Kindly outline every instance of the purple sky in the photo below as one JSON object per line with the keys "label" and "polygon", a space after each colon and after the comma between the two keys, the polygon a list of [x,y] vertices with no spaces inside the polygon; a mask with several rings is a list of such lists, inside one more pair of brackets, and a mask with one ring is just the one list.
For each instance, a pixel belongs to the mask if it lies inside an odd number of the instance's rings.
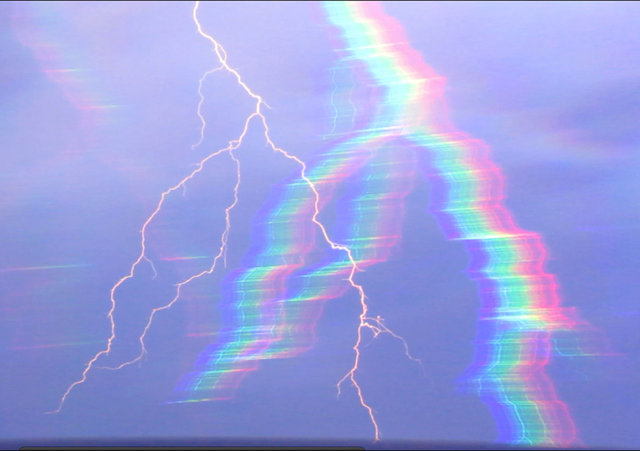
{"label": "purple sky", "polygon": [[[176,183],[205,155],[236,137],[253,105],[228,74],[214,73],[204,83],[206,138],[198,149],[197,86],[201,74],[215,66],[209,45],[196,32],[189,2],[18,3],[0,5],[1,102],[0,201],[0,346],[4,359],[0,382],[0,440],[45,437],[283,437],[371,439],[372,427],[350,388],[337,400],[335,384],[350,367],[358,307],[353,291],[325,305],[318,327],[318,345],[296,358],[261,362],[260,369],[247,376],[233,401],[166,405],[174,386],[210,339],[187,337],[190,326],[215,332],[219,325],[220,283],[226,272],[238,266],[251,243],[252,221],[272,188],[292,174],[297,167],[266,148],[259,126],[252,127],[238,154],[243,167],[243,182],[230,236],[227,266],[185,290],[185,301],[159,315],[150,332],[145,359],[118,372],[96,371],[71,394],[60,415],[46,415],[108,337],[109,291],[139,253],[139,229],[157,203],[161,192]],[[411,44],[447,82],[447,99],[456,127],[487,143],[506,180],[506,204],[522,228],[541,234],[550,254],[547,270],[557,276],[564,305],[576,307],[588,321],[601,329],[618,357],[555,357],[549,368],[560,396],[570,407],[585,445],[640,447],[637,425],[640,402],[639,230],[640,110],[640,3],[558,2],[541,3],[393,2],[384,8],[404,25]],[[408,341],[413,354],[424,361],[426,375],[403,356],[400,343],[385,337],[365,347],[361,379],[386,439],[489,442],[495,438],[495,421],[479,398],[456,391],[455,381],[472,357],[478,297],[475,284],[463,272],[469,260],[461,243],[447,241],[427,211],[430,186],[421,178],[408,198],[403,238],[389,261],[371,268],[358,279],[368,290],[372,309]],[[323,137],[331,128],[331,67],[335,60],[326,23],[317,4],[298,2],[211,2],[201,5],[201,24],[226,48],[229,63],[271,107],[266,113],[275,143],[302,158],[310,158],[327,144]],[[151,235],[155,256],[214,255],[235,175],[227,158],[221,158],[183,191],[170,198]],[[124,343],[104,363],[116,364],[135,355],[135,337],[144,313],[171,294],[173,280],[207,265],[197,259],[161,266],[168,278],[149,283],[152,271],[144,264],[121,292],[123,306],[115,315]]]}

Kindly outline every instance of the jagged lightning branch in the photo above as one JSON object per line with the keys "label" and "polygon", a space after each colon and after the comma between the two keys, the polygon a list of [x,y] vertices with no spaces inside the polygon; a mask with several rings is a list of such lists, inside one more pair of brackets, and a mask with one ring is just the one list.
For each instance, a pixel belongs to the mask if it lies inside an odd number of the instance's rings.
{"label": "jagged lightning branch", "polygon": [[[136,267],[144,260],[149,261],[146,255],[146,233],[148,226],[161,210],[168,195],[182,187],[204,168],[205,163],[214,157],[228,151],[237,168],[237,174],[239,175],[239,163],[232,151],[239,147],[248,127],[249,122],[255,115],[251,115],[245,123],[245,129],[239,139],[230,143],[228,147],[212,153],[201,161],[196,169],[178,183],[161,194],[161,198],[155,209],[144,223],[141,229],[141,250],[139,256],[132,264],[128,274],[120,279],[110,290],[110,301],[111,307],[107,314],[109,320],[111,334],[104,349],[100,351],[87,363],[80,379],[74,382],[67,388],[60,401],[58,408],[49,413],[59,413],[68,396],[75,387],[85,382],[88,374],[100,357],[110,353],[112,344],[116,337],[115,328],[114,313],[116,306],[115,292],[125,281],[133,278]],[[214,258],[214,263],[210,269],[188,279],[177,286],[177,295],[166,305],[152,310],[149,320],[139,340],[142,346],[142,353],[133,360],[122,364],[119,368],[139,360],[145,352],[144,343],[144,338],[154,316],[156,312],[170,307],[177,301],[181,287],[192,280],[214,270],[215,264],[225,247],[230,225],[229,218],[230,212],[237,202],[237,193],[240,181],[238,177],[234,190],[234,201],[226,210],[226,226],[222,236],[221,252]]]}
{"label": "jagged lightning branch", "polygon": [[209,75],[222,69],[223,67],[222,65],[205,72],[199,80],[198,83],[198,90],[199,100],[197,108],[197,115],[201,123],[200,134],[199,140],[192,146],[192,150],[200,146],[204,139],[206,126],[206,121],[202,113],[202,106],[204,102],[205,98],[202,90],[203,84],[205,80]]}

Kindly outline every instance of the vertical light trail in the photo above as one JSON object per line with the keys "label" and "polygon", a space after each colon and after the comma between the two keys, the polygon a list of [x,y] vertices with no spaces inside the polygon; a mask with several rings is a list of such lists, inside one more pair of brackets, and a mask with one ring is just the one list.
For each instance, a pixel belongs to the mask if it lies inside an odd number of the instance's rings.
{"label": "vertical light trail", "polygon": [[205,80],[209,75],[222,69],[222,66],[220,66],[205,72],[199,80],[198,83],[198,90],[199,100],[197,108],[197,115],[199,119],[201,124],[199,140],[192,146],[192,150],[195,149],[201,145],[205,137],[206,121],[202,113],[202,107],[205,100],[205,97],[202,91],[203,84]]}

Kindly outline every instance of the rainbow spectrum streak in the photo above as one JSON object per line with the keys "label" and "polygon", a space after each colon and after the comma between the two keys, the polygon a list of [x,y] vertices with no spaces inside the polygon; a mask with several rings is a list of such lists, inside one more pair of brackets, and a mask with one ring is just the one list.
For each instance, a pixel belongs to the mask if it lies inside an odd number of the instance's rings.
{"label": "rainbow spectrum streak", "polygon": [[531,444],[569,445],[577,440],[576,428],[565,404],[557,398],[553,385],[544,370],[550,356],[550,333],[556,330],[570,330],[577,325],[570,311],[560,307],[554,277],[544,272],[546,252],[539,235],[519,229],[502,203],[502,178],[499,170],[488,160],[488,151],[484,145],[455,130],[448,120],[442,93],[443,81],[408,44],[401,25],[384,13],[380,5],[368,3],[325,3],[330,21],[340,29],[352,57],[365,63],[373,79],[386,90],[385,103],[380,108],[387,114],[386,133],[401,136],[424,150],[425,171],[434,191],[430,209],[448,238],[464,241],[471,255],[469,275],[478,281],[482,303],[474,363],[462,381],[475,389],[492,410],[497,421],[500,441]]}
{"label": "rainbow spectrum streak", "polygon": [[[391,248],[399,241],[404,196],[411,190],[415,151],[434,190],[430,208],[448,239],[463,240],[472,258],[468,273],[478,282],[481,296],[480,324],[474,362],[460,382],[476,391],[490,407],[497,422],[499,441],[528,444],[568,445],[577,441],[577,432],[566,405],[558,399],[545,369],[550,357],[550,338],[553,331],[570,331],[578,325],[571,310],[560,307],[555,278],[544,270],[546,252],[539,235],[519,229],[502,203],[502,177],[498,168],[490,162],[486,146],[458,131],[449,122],[443,95],[444,79],[427,66],[417,51],[410,47],[399,23],[384,13],[379,4],[327,2],[323,5],[330,23],[339,30],[343,40],[342,60],[332,73],[333,80],[346,66],[358,74],[358,84],[368,83],[370,105],[358,105],[334,88],[331,102],[349,103],[353,115],[346,114],[349,132],[335,133],[343,136],[311,166],[307,175],[321,194],[321,207],[326,206],[337,184],[356,174],[363,182],[358,193],[351,193],[349,211],[338,234],[340,242],[351,249],[359,269],[387,259]],[[342,256],[310,266],[307,261],[314,244],[315,231],[309,219],[314,211],[306,183],[296,177],[274,192],[256,220],[256,235],[260,240],[245,259],[245,266],[225,279],[228,292],[225,303],[228,321],[217,342],[203,352],[194,372],[187,375],[177,389],[186,401],[231,397],[246,373],[257,368],[257,360],[296,356],[314,343],[314,327],[324,301],[340,296],[349,286],[344,282],[351,269],[350,262]],[[379,320],[365,317],[359,329],[368,328],[375,334],[388,331]],[[361,336],[359,330],[355,366],[347,376],[355,383]],[[345,114],[336,106],[334,130]]]}

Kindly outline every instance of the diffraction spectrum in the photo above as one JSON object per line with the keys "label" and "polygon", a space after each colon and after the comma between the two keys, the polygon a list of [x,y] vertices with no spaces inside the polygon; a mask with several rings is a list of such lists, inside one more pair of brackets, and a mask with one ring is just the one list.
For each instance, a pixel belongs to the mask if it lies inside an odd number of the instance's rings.
{"label": "diffraction spectrum", "polygon": [[[496,421],[499,441],[519,444],[568,446],[577,442],[579,437],[568,407],[558,397],[546,369],[552,353],[551,339],[555,331],[572,331],[583,324],[572,310],[561,306],[555,277],[544,270],[547,252],[539,235],[519,228],[503,203],[503,179],[499,168],[490,161],[488,146],[456,129],[450,122],[444,96],[445,78],[435,72],[410,45],[401,24],[384,12],[381,4],[365,2],[325,2],[322,7],[325,18],[334,31],[335,61],[331,69],[333,86],[329,96],[335,113],[327,147],[307,162],[273,142],[263,100],[228,63],[226,50],[199,22],[200,2],[194,4],[192,17],[197,34],[210,43],[215,65],[198,80],[200,132],[198,147],[205,138],[207,122],[201,108],[205,100],[201,85],[209,75],[220,70],[230,74],[254,105],[241,133],[197,163],[195,169],[162,193],[157,204],[140,229],[140,251],[127,273],[112,286],[109,295],[111,307],[107,314],[111,332],[104,347],[88,361],[79,378],[68,386],[54,412],[60,412],[78,385],[83,384],[110,351],[116,336],[115,312],[120,288],[133,277],[139,265],[154,265],[147,253],[148,228],[164,207],[167,198],[178,194],[209,165],[227,157],[236,169],[232,200],[224,210],[225,226],[219,240],[219,247],[208,268],[177,282],[172,299],[151,311],[139,336],[138,356],[109,369],[116,370],[140,361],[147,352],[144,342],[157,314],[180,302],[184,286],[219,269],[227,248],[243,174],[238,156],[251,123],[259,123],[269,150],[298,165],[298,172],[278,186],[258,213],[252,244],[240,267],[228,272],[223,281],[221,309],[224,321],[216,337],[177,385],[175,402],[191,402],[232,398],[247,374],[258,369],[259,360],[295,357],[315,346],[317,324],[325,303],[352,289],[358,294],[360,312],[353,348],[353,364],[337,382],[338,392],[352,385],[371,422],[375,441],[383,437],[374,410],[358,380],[364,338],[387,335],[401,342],[407,357],[421,365],[400,332],[390,330],[380,316],[370,314],[366,287],[356,281],[359,271],[386,260],[401,238],[406,199],[419,175],[425,176],[432,188],[429,210],[447,239],[463,242],[470,256],[469,276],[477,283],[481,302],[474,360],[459,382],[487,403]],[[356,176],[358,186],[342,199],[347,204],[331,228],[318,218],[333,198],[341,183]],[[319,243],[332,249],[331,257],[318,260],[311,255]]]}

